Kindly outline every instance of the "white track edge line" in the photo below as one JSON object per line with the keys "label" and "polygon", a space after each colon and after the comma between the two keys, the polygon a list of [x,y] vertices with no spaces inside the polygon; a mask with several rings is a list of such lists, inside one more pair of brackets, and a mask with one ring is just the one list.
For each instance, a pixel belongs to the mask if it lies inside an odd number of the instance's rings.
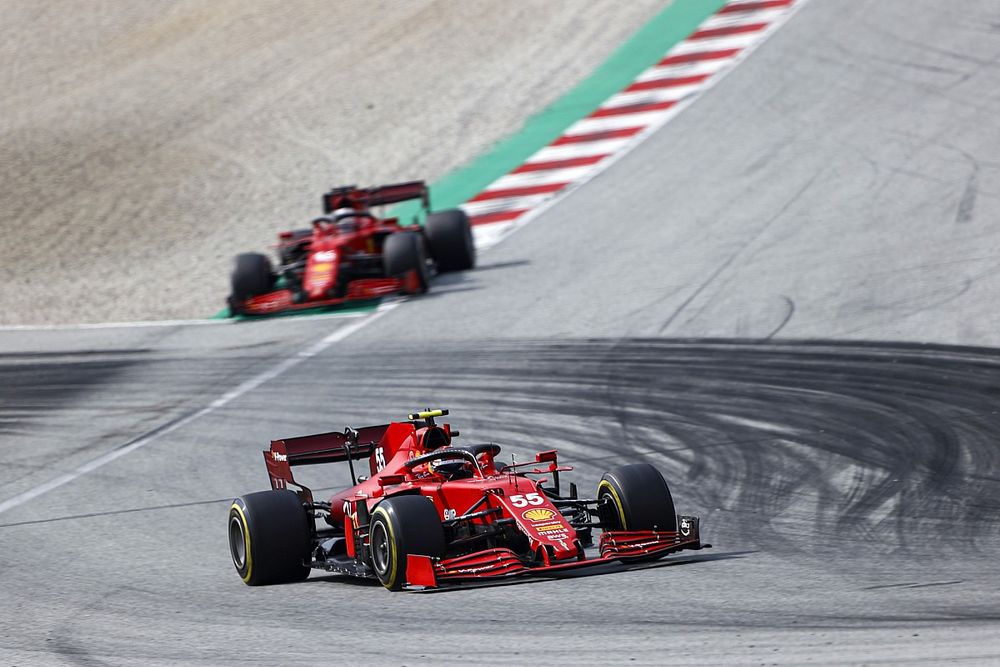
{"label": "white track edge line", "polygon": [[351,323],[331,333],[317,342],[285,358],[277,364],[238,385],[214,400],[202,409],[184,416],[129,443],[81,465],[72,471],[41,484],[0,502],[0,514],[19,506],[77,479],[155,441],[164,436],[218,409],[320,353],[332,345],[345,339],[365,326],[375,321],[405,300],[400,299],[385,302],[370,316]]}

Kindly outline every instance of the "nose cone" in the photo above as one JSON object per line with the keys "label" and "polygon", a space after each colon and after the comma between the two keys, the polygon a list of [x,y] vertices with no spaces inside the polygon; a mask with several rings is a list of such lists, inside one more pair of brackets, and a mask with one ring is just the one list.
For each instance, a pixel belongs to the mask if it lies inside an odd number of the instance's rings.
{"label": "nose cone", "polygon": [[304,288],[309,298],[314,299],[322,298],[335,284],[337,264],[339,258],[336,249],[315,251],[309,258],[304,279]]}
{"label": "nose cone", "polygon": [[541,545],[547,546],[549,552],[555,560],[564,560],[574,558],[579,555],[578,547],[576,543],[576,531],[570,526],[561,513],[546,502],[546,506],[542,506],[521,510],[518,514],[521,525],[529,536],[535,539]]}

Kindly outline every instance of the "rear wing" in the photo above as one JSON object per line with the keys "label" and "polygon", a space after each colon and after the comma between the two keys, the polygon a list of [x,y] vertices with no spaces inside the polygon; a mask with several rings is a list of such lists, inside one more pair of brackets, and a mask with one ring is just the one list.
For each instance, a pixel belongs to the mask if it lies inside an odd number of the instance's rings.
{"label": "rear wing", "polygon": [[390,204],[420,198],[425,209],[430,208],[429,191],[424,181],[412,181],[402,183],[364,188],[359,188],[355,185],[335,187],[323,196],[323,206],[324,214],[329,214],[339,208],[360,208]]}
{"label": "rear wing", "polygon": [[342,462],[369,458],[375,450],[390,424],[349,429],[344,432],[333,432],[276,440],[272,441],[269,449],[263,451],[264,458],[271,484],[273,489],[283,489],[290,485],[300,488],[299,495],[307,502],[312,502],[311,492],[294,481],[291,469],[294,466]]}

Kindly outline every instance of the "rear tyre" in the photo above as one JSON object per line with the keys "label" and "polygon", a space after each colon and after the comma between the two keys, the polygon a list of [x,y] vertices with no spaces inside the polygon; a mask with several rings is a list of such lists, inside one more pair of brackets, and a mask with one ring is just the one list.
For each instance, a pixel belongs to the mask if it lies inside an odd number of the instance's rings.
{"label": "rear tyre", "polygon": [[602,516],[603,522],[612,530],[645,530],[676,531],[676,516],[671,494],[662,474],[654,467],[645,463],[634,463],[614,468],[603,476],[598,486],[598,499],[606,501],[607,516]]}
{"label": "rear tyre", "polygon": [[470,222],[465,212],[460,209],[452,209],[429,214],[426,222],[425,229],[430,254],[440,272],[468,270],[474,267],[476,256]]}
{"label": "rear tyre", "polygon": [[285,490],[251,493],[234,500],[229,512],[228,531],[231,555],[237,572],[246,584],[253,586],[300,581],[307,578],[310,570],[308,566],[311,537],[309,518],[298,497],[294,492]]}
{"label": "rear tyre", "polygon": [[231,287],[230,304],[237,305],[249,298],[270,292],[273,287],[275,279],[269,258],[261,253],[245,253],[236,256],[234,270],[231,276]]}
{"label": "rear tyre", "polygon": [[372,567],[383,586],[390,590],[400,590],[406,581],[407,555],[422,555],[440,558],[445,555],[446,549],[443,526],[434,503],[424,496],[406,495],[387,499],[378,504],[373,511],[369,532]]}
{"label": "rear tyre", "polygon": [[425,250],[423,240],[416,232],[396,232],[386,238],[383,247],[383,263],[385,274],[390,277],[405,279],[409,272],[415,272],[416,289],[403,290],[409,293],[421,293],[427,291],[430,281]]}

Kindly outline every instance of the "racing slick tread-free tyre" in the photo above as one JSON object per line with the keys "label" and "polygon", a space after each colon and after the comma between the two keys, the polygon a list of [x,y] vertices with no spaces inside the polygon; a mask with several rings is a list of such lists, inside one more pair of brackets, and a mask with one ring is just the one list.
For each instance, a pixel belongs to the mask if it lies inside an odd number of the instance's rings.
{"label": "racing slick tread-free tyre", "polygon": [[383,261],[385,274],[390,277],[404,278],[408,272],[415,271],[417,276],[418,292],[426,292],[430,280],[423,241],[417,232],[396,232],[386,238],[383,247]]}
{"label": "racing slick tread-free tyre", "polygon": [[380,582],[389,590],[400,590],[406,581],[407,555],[422,555],[434,557],[444,557],[446,550],[443,526],[434,503],[422,495],[405,495],[387,499],[378,504],[373,511],[369,532],[372,566]]}
{"label": "racing slick tread-free tyre", "polygon": [[612,529],[627,530],[647,530],[676,531],[676,516],[671,494],[662,474],[653,466],[645,463],[635,463],[614,468],[603,476],[598,486],[598,499],[609,498],[614,512],[609,512],[612,523]]}
{"label": "racing slick tread-free tyre", "polygon": [[251,297],[266,293],[271,290],[274,284],[274,276],[269,258],[265,255],[258,253],[245,253],[235,256],[235,267],[231,277],[232,292],[231,298],[238,303]]}
{"label": "racing slick tread-free tyre", "polygon": [[298,496],[290,490],[275,490],[248,494],[234,500],[229,513],[228,533],[232,558],[238,573],[246,584],[254,586],[300,581],[308,577],[310,569],[307,564],[311,542],[309,518]]}
{"label": "racing slick tread-free tyre", "polygon": [[460,209],[453,209],[428,214],[425,229],[430,254],[440,272],[459,271],[474,268],[476,255],[470,221],[465,212]]}

